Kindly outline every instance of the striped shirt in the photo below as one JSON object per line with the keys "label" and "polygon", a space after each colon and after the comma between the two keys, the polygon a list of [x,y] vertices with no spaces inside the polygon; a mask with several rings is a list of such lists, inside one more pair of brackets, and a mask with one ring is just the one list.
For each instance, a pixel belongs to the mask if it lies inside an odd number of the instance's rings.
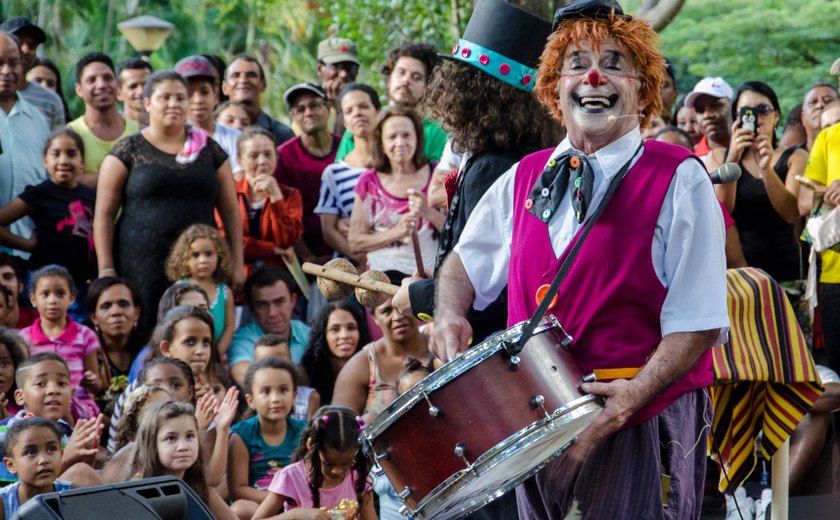
{"label": "striped shirt", "polygon": [[54,92],[35,82],[28,81],[25,89],[18,92],[21,97],[39,110],[44,116],[51,130],[62,127],[66,124],[66,116],[63,104],[60,97]]}
{"label": "striped shirt", "polygon": [[355,189],[361,174],[368,169],[351,167],[343,161],[338,161],[326,167],[322,175],[320,193],[318,203],[314,210],[315,214],[335,214],[342,218],[349,218],[354,203]]}

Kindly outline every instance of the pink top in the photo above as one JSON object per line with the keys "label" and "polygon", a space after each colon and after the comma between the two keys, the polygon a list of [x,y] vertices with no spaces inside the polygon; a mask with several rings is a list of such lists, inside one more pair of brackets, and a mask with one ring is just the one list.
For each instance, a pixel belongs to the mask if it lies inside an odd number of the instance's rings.
{"label": "pink top", "polygon": [[54,352],[63,358],[68,366],[71,379],[71,383],[74,388],[80,388],[84,373],[84,360],[86,356],[100,348],[97,336],[93,330],[74,321],[68,315],[67,319],[68,323],[64,331],[55,338],[47,338],[40,325],[41,319],[37,318],[32,325],[20,330],[20,335],[30,346],[31,355],[47,352]]}
{"label": "pink top", "polygon": [[[287,503],[286,510],[297,508],[313,508],[313,501],[308,482],[308,474],[303,461],[298,461],[284,468],[276,474],[268,488],[269,491],[286,497],[294,501],[296,506],[291,505]],[[333,488],[323,488],[319,489],[320,499],[320,506],[327,509],[331,509],[337,506],[344,499],[357,501],[355,486],[357,475],[356,470],[349,470],[341,484]],[[365,487],[365,493],[371,492],[373,488],[369,477]]]}
{"label": "pink top", "polygon": [[[409,212],[408,198],[395,196],[386,189],[375,170],[371,169],[361,174],[355,190],[363,204],[366,219],[375,232],[383,232],[395,226],[403,215]],[[405,239],[368,253],[368,268],[384,271],[391,269],[410,274],[417,270],[413,247],[410,238]],[[428,220],[421,218],[418,223],[417,231],[424,268],[428,272],[433,271],[437,248],[437,241],[434,228]],[[431,176],[421,191],[426,195]]]}

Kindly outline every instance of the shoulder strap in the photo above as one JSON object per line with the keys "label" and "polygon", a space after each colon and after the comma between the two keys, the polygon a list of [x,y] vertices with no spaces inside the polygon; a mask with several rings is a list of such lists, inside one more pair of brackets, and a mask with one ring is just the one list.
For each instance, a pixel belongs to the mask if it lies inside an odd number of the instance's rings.
{"label": "shoulder strap", "polygon": [[519,353],[533,334],[536,327],[545,315],[549,306],[570,269],[585,239],[602,213],[628,171],[633,160],[644,145],[640,145],[612,180],[603,199],[581,232],[580,236],[564,260],[549,288],[540,303],[534,314],[527,323],[521,334],[519,340],[515,343],[505,345],[505,350],[510,357]]}

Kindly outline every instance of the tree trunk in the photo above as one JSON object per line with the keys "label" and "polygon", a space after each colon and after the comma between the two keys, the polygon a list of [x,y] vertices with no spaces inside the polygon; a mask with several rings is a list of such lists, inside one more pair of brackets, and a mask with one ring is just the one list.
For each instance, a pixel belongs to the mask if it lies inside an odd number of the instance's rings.
{"label": "tree trunk", "polygon": [[[677,15],[685,3],[685,0],[644,0],[639,11],[635,16],[648,20],[653,28],[656,32],[661,32]],[[519,5],[530,12],[548,19],[552,19],[556,9],[564,5],[568,5],[573,0],[509,0],[512,4]]]}
{"label": "tree trunk", "polygon": [[660,32],[675,18],[685,3],[685,0],[645,0],[636,16],[648,20],[655,31]]}

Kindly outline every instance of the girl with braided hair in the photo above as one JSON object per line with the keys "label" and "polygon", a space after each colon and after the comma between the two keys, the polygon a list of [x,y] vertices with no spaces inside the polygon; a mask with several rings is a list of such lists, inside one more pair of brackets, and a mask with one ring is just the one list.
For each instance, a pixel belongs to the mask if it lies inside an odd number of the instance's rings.
{"label": "girl with braided hair", "polygon": [[295,457],[296,462],[286,467],[275,476],[269,488],[269,495],[262,503],[254,516],[254,520],[269,518],[290,519],[306,518],[329,520],[336,513],[341,513],[343,518],[351,520],[363,520],[376,519],[371,483],[369,477],[369,463],[360,450],[356,439],[364,424],[350,408],[338,406],[326,406],[319,409],[302,435]]}

